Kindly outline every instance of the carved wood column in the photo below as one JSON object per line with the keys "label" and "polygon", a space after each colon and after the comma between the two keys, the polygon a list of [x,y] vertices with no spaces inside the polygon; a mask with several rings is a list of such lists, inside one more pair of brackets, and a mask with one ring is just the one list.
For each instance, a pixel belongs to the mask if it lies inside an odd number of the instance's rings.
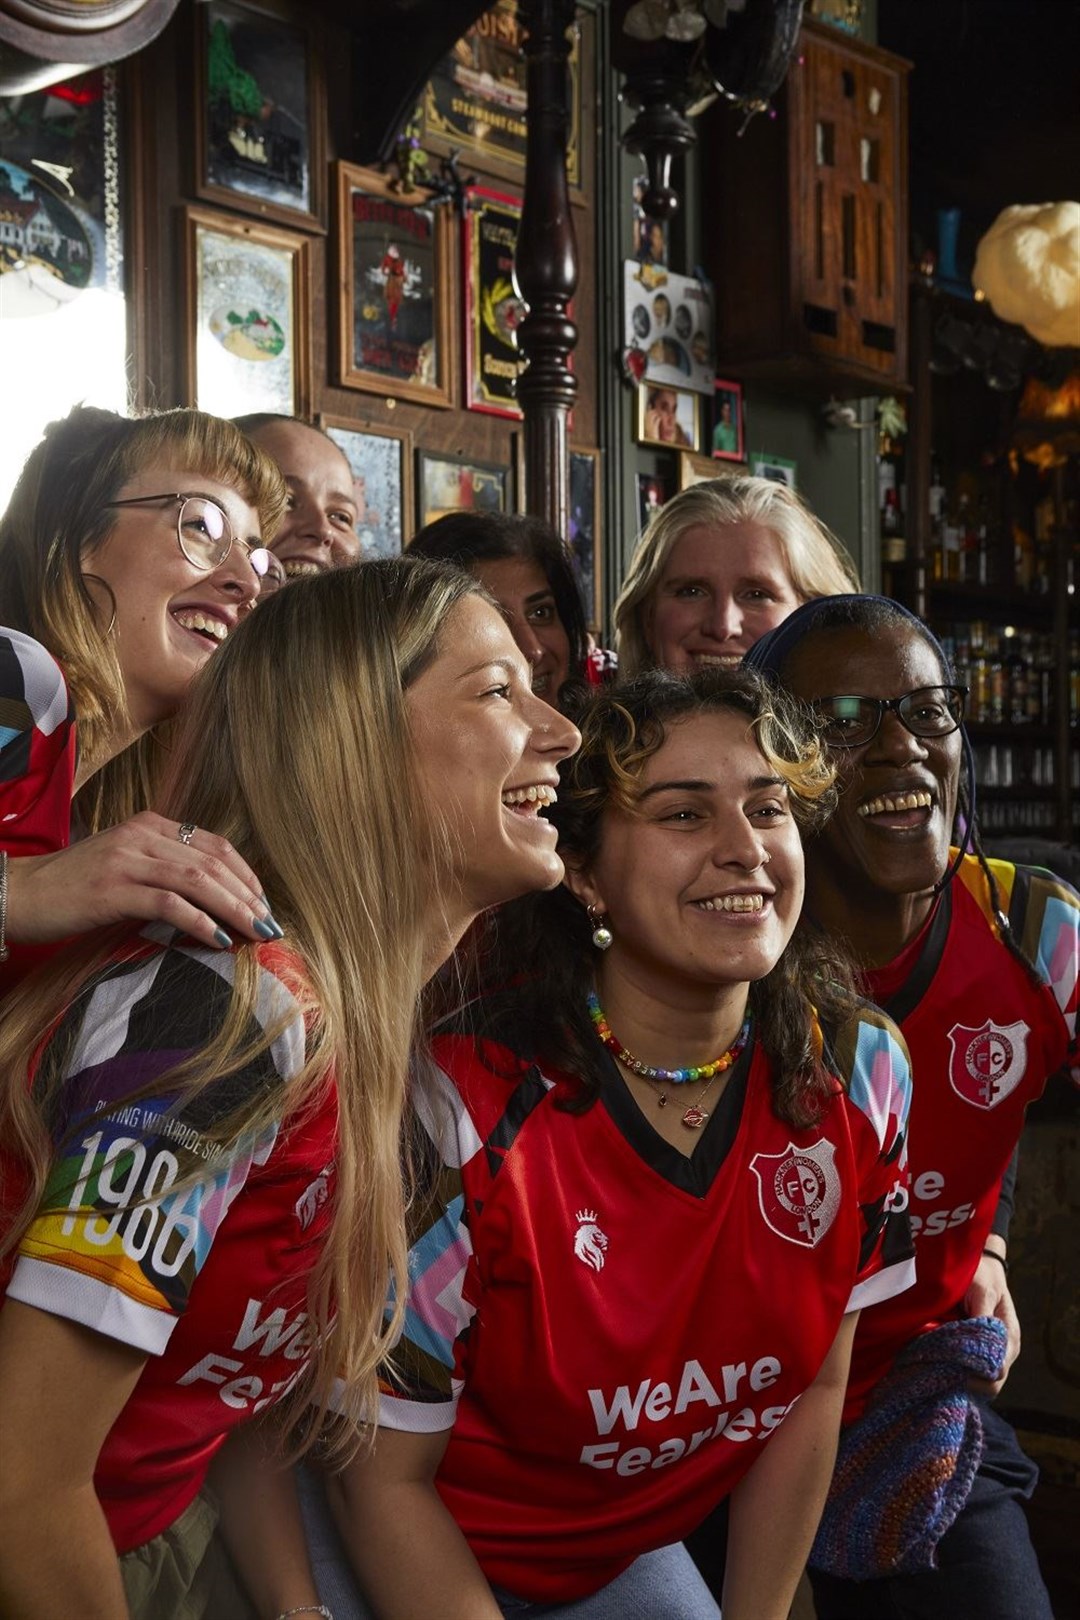
{"label": "carved wood column", "polygon": [[570,115],[568,59],[570,46],[567,32],[574,18],[574,0],[523,0],[518,13],[529,35],[525,46],[527,65],[528,129],[525,185],[516,256],[516,280],[530,311],[518,330],[518,344],[528,365],[518,381],[517,394],[524,413],[525,502],[528,512],[544,518],[564,537],[569,529],[568,420],[577,385],[568,361],[577,341],[577,329],[566,312],[577,285],[578,261],[566,170],[566,154]]}

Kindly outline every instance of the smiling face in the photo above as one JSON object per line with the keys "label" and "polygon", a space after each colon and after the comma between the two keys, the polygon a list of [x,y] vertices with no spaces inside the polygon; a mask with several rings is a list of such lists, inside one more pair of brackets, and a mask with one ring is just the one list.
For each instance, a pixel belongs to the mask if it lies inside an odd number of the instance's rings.
{"label": "smiling face", "polygon": [[[832,750],[841,794],[837,810],[810,848],[809,875],[817,912],[828,920],[817,899],[819,888],[826,907],[830,891],[850,892],[854,884],[896,896],[926,894],[945,873],[957,803],[962,746],[959,730],[934,739],[911,735],[894,712],[885,712],[876,737],[861,747]],[[917,631],[905,624],[873,629],[838,628],[809,637],[792,655],[784,668],[785,685],[804,701],[843,695],[894,699],[914,690],[937,686],[946,678],[936,653]]]}
{"label": "smiling face", "polygon": [[[116,607],[112,632],[133,727],[138,734],[176,712],[197,672],[256,601],[261,586],[242,545],[234,544],[224,563],[213,571],[200,571],[182,554],[177,537],[178,501],[166,500],[117,509],[112,529],[99,547],[82,555],[83,576],[106,625]],[[117,493],[117,500],[175,492],[209,496],[226,511],[236,537],[254,547],[261,545],[259,514],[234,489],[202,474],[157,461],[128,480]]]}
{"label": "smiling face", "polygon": [[773,968],[793,933],[803,899],[803,849],[785,787],[754,741],[746,715],[723,709],[683,719],[669,726],[663,743],[642,768],[636,814],[611,805],[604,813],[599,852],[590,869],[566,879],[579,899],[607,914],[614,938],[603,965],[651,996],[683,998],[697,987],[709,990],[758,980]]}
{"label": "smiling face", "polygon": [[274,421],[253,429],[248,437],[278,464],[289,490],[289,504],[272,546],[288,579],[354,563],[360,554],[360,539],[356,532],[357,504],[351,469],[341,449],[323,433],[300,422]]}
{"label": "smiling face", "polygon": [[559,762],[575,750],[581,740],[574,726],[532,693],[529,670],[498,610],[474,594],[457,604],[440,637],[440,652],[407,690],[406,701],[422,792],[453,848],[449,910],[460,927],[482,910],[530,891],[553,887],[563,876],[554,827],[539,816],[539,809],[556,798]]}
{"label": "smiling face", "polygon": [[498,602],[505,614],[514,640],[530,668],[533,693],[553,703],[570,671],[570,640],[560,618],[551,586],[540,564],[528,557],[509,557],[501,559],[476,561],[469,570]]}
{"label": "smiling face", "polygon": [[791,581],[779,540],[761,524],[746,521],[718,528],[700,524],[687,530],[674,544],[644,615],[645,637],[656,666],[682,675],[704,665],[735,666],[759,637],[785,619],[801,601]]}

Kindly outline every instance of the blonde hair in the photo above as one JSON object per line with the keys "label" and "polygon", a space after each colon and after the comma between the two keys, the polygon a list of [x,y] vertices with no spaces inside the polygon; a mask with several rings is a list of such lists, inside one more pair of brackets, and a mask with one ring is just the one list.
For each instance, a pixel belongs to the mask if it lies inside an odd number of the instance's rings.
{"label": "blonde hair", "polygon": [[[307,1043],[306,1062],[284,1092],[271,1085],[218,1122],[214,1137],[228,1143],[315,1104],[331,1073],[336,1078],[338,1115],[337,1181],[331,1227],[309,1285],[309,1308],[317,1335],[312,1367],[289,1412],[301,1418],[310,1401],[322,1415],[336,1378],[348,1386],[347,1416],[369,1421],[375,1408],[375,1368],[391,1349],[402,1319],[407,1282],[401,1150],[407,1067],[421,989],[427,929],[446,867],[417,784],[405,691],[439,651],[439,640],[456,605],[481,589],[460,570],[422,560],[379,561],[296,582],[244,622],[198,677],[181,718],[159,807],[165,815],[193,821],[226,837],[262,878],[274,914],[303,965]],[[57,1013],[128,934],[116,929],[56,959],[14,991],[0,1041],[0,1134],[17,1147],[32,1181],[18,1221],[0,1248],[13,1248],[40,1203],[53,1151],[44,1127],[55,1061],[41,1065],[32,1098],[25,1080],[30,1059]],[[268,1051],[282,1025],[248,1038],[261,979],[254,946],[241,944],[233,954],[235,972],[227,1016],[208,1046],[155,1082],[153,1089],[197,1095]],[[359,1442],[355,1424],[337,1426],[333,1447],[343,1454]],[[305,1423],[308,1444],[321,1424],[313,1417]]]}
{"label": "blonde hair", "polygon": [[[63,669],[77,714],[81,758],[93,771],[110,753],[110,743],[127,725],[126,693],[113,642],[85,582],[83,568],[107,538],[116,520],[110,504],[132,477],[163,457],[180,468],[232,487],[258,512],[264,542],[273,537],[286,507],[287,492],[278,467],[231,423],[189,408],[129,419],[95,407],[77,406],[64,418],[51,424],[25,464],[0,525],[0,622],[35,637],[57,660]],[[85,817],[91,829],[145,806],[146,785],[136,786],[137,771],[118,796],[115,817],[98,804]]]}
{"label": "blonde hair", "polygon": [[632,676],[655,665],[645,632],[645,616],[674,546],[691,528],[704,527],[719,531],[734,524],[757,523],[770,531],[780,547],[792,587],[801,601],[860,590],[855,564],[837,537],[821,522],[796,492],[779,482],[746,475],[732,475],[713,479],[687,488],[660,508],[640,535],[614,608],[615,639],[621,675]]}

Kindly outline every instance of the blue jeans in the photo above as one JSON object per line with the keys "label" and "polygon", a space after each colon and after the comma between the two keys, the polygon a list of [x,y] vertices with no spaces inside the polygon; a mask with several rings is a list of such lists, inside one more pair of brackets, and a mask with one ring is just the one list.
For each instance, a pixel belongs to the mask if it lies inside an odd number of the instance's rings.
{"label": "blue jeans", "polygon": [[[587,1597],[565,1604],[534,1604],[499,1589],[494,1594],[506,1620],[720,1620],[720,1610],[683,1547],[677,1544],[643,1555],[611,1583]],[[317,1476],[311,1470],[298,1469],[298,1484],[310,1559],[322,1602],[332,1610],[336,1620],[372,1620],[354,1580]]]}
{"label": "blue jeans", "polygon": [[1030,1498],[1038,1477],[1037,1468],[1021,1449],[1011,1426],[989,1405],[982,1403],[986,1450],[968,1500],[955,1522],[937,1545],[938,1569],[859,1582],[842,1580],[813,1569],[809,1570],[819,1620],[959,1620],[970,1615],[980,1620],[1053,1620],[1049,1598],[1040,1573],[1021,1502]]}

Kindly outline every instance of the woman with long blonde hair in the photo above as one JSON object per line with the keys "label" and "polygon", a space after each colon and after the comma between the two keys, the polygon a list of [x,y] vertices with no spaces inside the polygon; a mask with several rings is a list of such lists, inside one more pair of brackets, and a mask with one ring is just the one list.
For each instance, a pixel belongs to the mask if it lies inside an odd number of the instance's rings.
{"label": "woman with long blonde hair", "polygon": [[360,1424],[374,1409],[374,1372],[401,1326],[406,1278],[400,1148],[407,1061],[420,988],[481,909],[561,878],[553,828],[539,818],[577,731],[531,692],[528,670],[499,613],[468,575],[429,562],[397,560],[301,581],[268,601],[207,665],[182,716],[161,801],[162,816],[212,830],[260,873],[286,938],[220,952],[171,931],[114,929],[57,957],[13,992],[0,1041],[0,1132],[9,1149],[3,1248],[15,1264],[0,1313],[0,1419],[6,1459],[0,1498],[0,1611],[34,1615],[243,1617],[251,1612],[220,1552],[205,1478],[213,1460],[235,1554],[259,1614],[316,1603],[301,1544],[283,1536],[272,1558],[246,1559],[243,1522],[289,1475],[248,1467],[249,1420],[275,1409],[301,1424],[301,1449],[315,1441],[333,1385],[336,1405]]}
{"label": "woman with long blonde hair", "polygon": [[183,927],[206,944],[229,945],[229,931],[266,939],[274,933],[257,877],[225,842],[149,813],[149,753],[153,730],[175,714],[193,678],[256,604],[270,558],[266,548],[285,509],[286,489],[275,465],[231,424],[196,410],[176,410],[131,420],[97,408],[79,407],[50,427],[28,459],[0,525],[0,699],[4,704],[4,729],[0,733],[0,987],[12,983],[51,943],[123,918],[158,919]]}
{"label": "woman with long blonde hair", "polygon": [[715,478],[682,491],[657,511],[637,542],[613,613],[621,675],[632,676],[648,668],[664,668],[680,674],[708,665],[735,667],[760,635],[780,622],[804,600],[859,589],[855,566],[841,544],[796,492],[779,482],[742,474]]}

